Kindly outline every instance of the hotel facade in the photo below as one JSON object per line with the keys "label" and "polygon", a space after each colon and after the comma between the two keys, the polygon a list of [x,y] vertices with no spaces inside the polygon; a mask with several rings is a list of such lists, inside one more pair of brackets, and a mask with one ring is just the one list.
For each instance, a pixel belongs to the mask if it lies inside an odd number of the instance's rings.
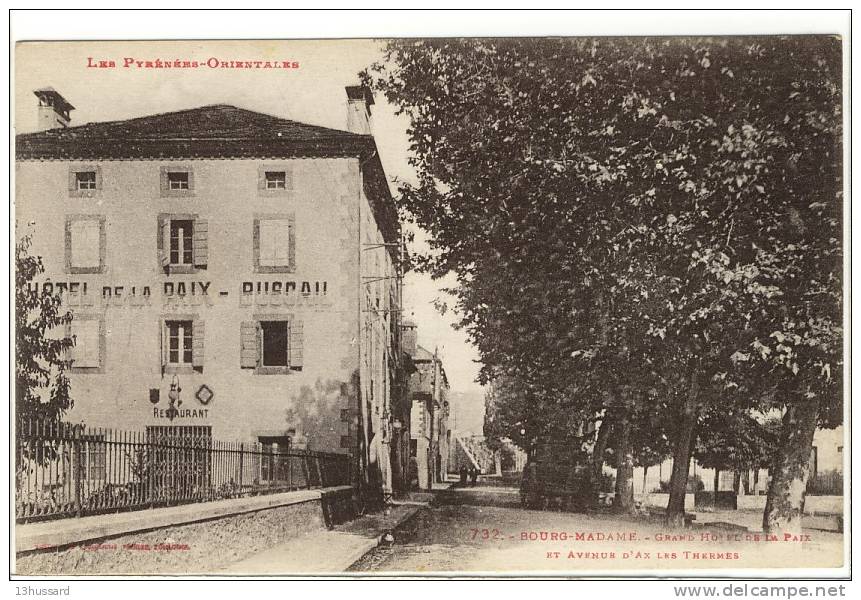
{"label": "hotel facade", "polygon": [[367,489],[392,494],[393,444],[408,444],[409,432],[391,427],[404,405],[400,318],[401,290],[399,222],[368,121],[373,98],[366,88],[347,87],[347,131],[317,127],[222,104],[126,120],[68,127],[71,104],[51,88],[36,91],[42,131],[16,136],[16,236],[31,236],[31,254],[41,256],[46,271],[29,285],[32,293],[59,293],[74,317],[65,334],[74,336],[70,373],[73,407],[64,417],[66,421],[133,431],[192,431],[216,439],[352,454],[357,478]]}

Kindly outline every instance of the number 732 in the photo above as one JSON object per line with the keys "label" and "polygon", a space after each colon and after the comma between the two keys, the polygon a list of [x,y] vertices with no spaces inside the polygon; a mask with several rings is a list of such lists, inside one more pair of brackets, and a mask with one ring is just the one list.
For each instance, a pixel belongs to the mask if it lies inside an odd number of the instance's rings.
{"label": "number 732", "polygon": [[495,528],[491,529],[485,528],[481,529],[477,528],[470,529],[471,540],[496,540],[504,538],[499,530]]}

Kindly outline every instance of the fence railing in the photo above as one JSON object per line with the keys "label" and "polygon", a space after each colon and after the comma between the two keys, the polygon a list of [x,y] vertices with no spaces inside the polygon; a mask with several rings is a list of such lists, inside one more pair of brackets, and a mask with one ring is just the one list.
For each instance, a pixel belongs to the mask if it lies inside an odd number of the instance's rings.
{"label": "fence railing", "polygon": [[842,472],[835,470],[831,470],[818,473],[808,479],[807,486],[807,491],[808,495],[843,495],[844,484]]}
{"label": "fence railing", "polygon": [[288,445],[217,441],[211,438],[209,427],[150,427],[140,432],[121,431],[61,423],[33,421],[18,423],[16,437],[16,521],[23,522],[145,508],[350,484],[351,478],[350,459],[348,455],[293,449]]}

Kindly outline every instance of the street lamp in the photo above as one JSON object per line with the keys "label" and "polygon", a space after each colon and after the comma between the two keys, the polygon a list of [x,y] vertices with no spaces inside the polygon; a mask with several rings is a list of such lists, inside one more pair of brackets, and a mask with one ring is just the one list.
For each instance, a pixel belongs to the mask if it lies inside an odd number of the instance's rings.
{"label": "street lamp", "polygon": [[182,402],[180,398],[180,394],[182,390],[179,383],[178,375],[174,373],[170,386],[169,393],[168,391],[169,406],[167,413],[168,418],[172,421],[178,413],[176,406],[181,406]]}

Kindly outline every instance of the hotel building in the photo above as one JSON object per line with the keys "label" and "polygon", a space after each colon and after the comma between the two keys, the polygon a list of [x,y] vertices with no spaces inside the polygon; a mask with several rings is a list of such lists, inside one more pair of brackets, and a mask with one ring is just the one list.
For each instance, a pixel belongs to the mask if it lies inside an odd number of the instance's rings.
{"label": "hotel building", "polygon": [[16,135],[16,235],[31,235],[31,253],[42,257],[46,272],[29,286],[34,293],[59,293],[74,316],[67,333],[75,337],[70,376],[74,407],[64,418],[91,426],[137,431],[191,431],[220,440],[235,440],[353,454],[357,478],[384,493],[391,493],[392,411],[401,406],[400,302],[400,227],[369,123],[372,96],[366,88],[347,87],[347,131],[323,128],[226,105],[215,105],[118,121],[69,126],[72,105],[51,87],[35,91],[42,131]]}

